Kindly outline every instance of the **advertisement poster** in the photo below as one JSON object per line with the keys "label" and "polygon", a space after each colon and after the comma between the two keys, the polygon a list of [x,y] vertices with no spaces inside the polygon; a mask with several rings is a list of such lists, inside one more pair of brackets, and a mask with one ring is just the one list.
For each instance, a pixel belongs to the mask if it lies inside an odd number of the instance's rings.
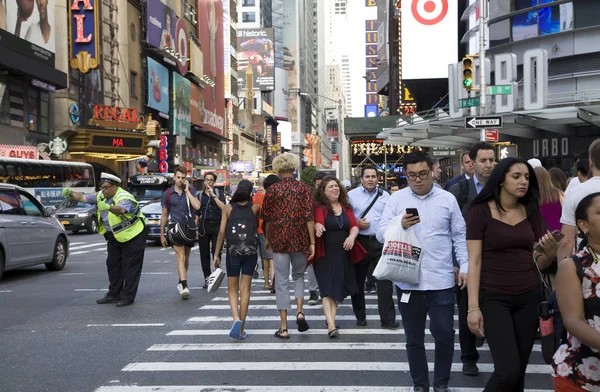
{"label": "advertisement poster", "polygon": [[28,1],[6,0],[0,2],[0,45],[8,47],[23,54],[41,61],[54,67],[55,39],[56,30],[55,27],[54,10],[55,0],[37,1]]}
{"label": "advertisement poster", "polygon": [[249,66],[252,68],[253,76],[253,87],[262,91],[270,91],[274,89],[274,55],[273,28],[260,28],[256,29],[239,29],[237,33],[238,87],[244,90],[246,83],[246,72]]}
{"label": "advertisement poster", "polygon": [[164,4],[159,0],[148,0],[147,5],[147,34],[146,41],[151,45],[160,49],[171,51],[169,50],[175,51],[175,27],[177,23],[177,18],[175,12]]}
{"label": "advertisement poster", "polygon": [[173,135],[186,136],[184,137],[191,138],[190,123],[190,81],[177,73],[173,72],[173,131]]}
{"label": "advertisement poster", "polygon": [[204,99],[203,95],[202,88],[192,82],[190,85],[190,102],[191,120],[191,124],[202,126],[204,121],[203,122],[204,108]]}
{"label": "advertisement poster", "polygon": [[224,54],[223,43],[223,5],[222,0],[198,0],[198,36],[203,53],[204,65],[204,73],[215,83],[214,87],[209,85],[205,86],[203,90],[204,104],[204,119],[203,128],[224,137],[225,121],[224,75],[223,68],[223,58]]}
{"label": "advertisement poster", "polygon": [[192,40],[190,40],[190,45],[191,59],[190,57],[191,68],[190,70],[196,77],[201,78],[204,76],[204,62],[203,53],[198,45]]}
{"label": "advertisement poster", "polygon": [[169,74],[167,68],[152,59],[148,57],[147,59],[148,69],[148,106],[161,112],[167,114],[169,113]]}

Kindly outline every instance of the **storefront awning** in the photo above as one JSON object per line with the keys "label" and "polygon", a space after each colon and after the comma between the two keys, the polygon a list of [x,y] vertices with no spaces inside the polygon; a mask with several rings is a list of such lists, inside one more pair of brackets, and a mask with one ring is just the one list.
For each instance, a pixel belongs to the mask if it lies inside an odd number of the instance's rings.
{"label": "storefront awning", "polygon": [[[442,108],[425,113],[420,116],[415,115],[407,121],[400,119],[395,126],[377,133],[377,138],[384,139],[386,144],[407,144],[424,147],[457,148],[467,148],[480,140],[480,130],[472,129],[465,129],[465,117],[452,119]],[[593,105],[557,107],[539,110],[517,111],[507,114],[503,114],[503,127],[500,131],[500,141],[507,141],[512,137],[531,139],[539,139],[541,136],[540,132],[545,131],[563,135],[572,134],[574,127],[589,126],[600,128],[600,105]]]}

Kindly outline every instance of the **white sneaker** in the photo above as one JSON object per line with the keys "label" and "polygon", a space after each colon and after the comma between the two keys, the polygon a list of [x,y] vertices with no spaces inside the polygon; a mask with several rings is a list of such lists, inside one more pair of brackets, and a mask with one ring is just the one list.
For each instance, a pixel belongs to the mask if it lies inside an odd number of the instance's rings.
{"label": "white sneaker", "polygon": [[222,269],[218,268],[209,276],[208,280],[207,278],[208,284],[207,291],[211,293],[214,293],[220,286],[224,277],[225,277],[225,273]]}
{"label": "white sneaker", "polygon": [[188,299],[190,296],[190,292],[188,288],[186,286],[185,289],[181,283],[180,282],[177,286],[178,291],[182,299]]}

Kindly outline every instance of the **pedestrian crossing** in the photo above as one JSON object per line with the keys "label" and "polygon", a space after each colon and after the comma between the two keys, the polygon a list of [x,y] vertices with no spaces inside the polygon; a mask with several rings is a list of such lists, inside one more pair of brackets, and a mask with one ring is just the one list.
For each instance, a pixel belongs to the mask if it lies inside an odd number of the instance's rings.
{"label": "pedestrian crossing", "polygon": [[[250,307],[246,325],[247,340],[233,340],[228,335],[232,320],[228,304],[226,287],[220,287],[208,305],[200,306],[179,329],[168,332],[161,341],[150,342],[146,351],[123,367],[117,379],[97,388],[94,392],[239,392],[407,392],[413,390],[406,351],[403,328],[392,330],[380,328],[376,295],[367,295],[368,327],[356,327],[349,298],[339,307],[336,321],[340,328],[340,336],[335,339],[329,339],[321,306],[304,306],[304,313],[311,329],[303,333],[296,331],[295,312],[291,312],[288,323],[291,339],[283,341],[272,336],[280,325],[274,295],[264,289],[262,280],[257,279],[252,284]],[[482,390],[493,369],[492,359],[487,344],[480,348],[479,377],[463,376],[457,330],[450,388],[456,392],[473,392]],[[538,340],[530,359],[526,381],[526,392],[548,392],[553,390],[550,375],[550,369],[542,360]],[[425,347],[429,364],[431,383],[433,381],[434,339],[426,329]]]}
{"label": "pedestrian crossing", "polygon": [[[85,240],[71,241],[69,245],[69,252],[70,260],[72,260],[71,256],[74,256],[90,254],[97,254],[98,252],[102,252],[106,253],[106,242],[101,235],[91,235],[89,240],[83,241]],[[167,258],[166,254],[173,255],[176,253],[169,247],[162,247],[151,242],[148,242],[145,254],[152,254],[167,251],[165,255]],[[197,245],[191,249],[196,254],[198,254],[198,245]]]}

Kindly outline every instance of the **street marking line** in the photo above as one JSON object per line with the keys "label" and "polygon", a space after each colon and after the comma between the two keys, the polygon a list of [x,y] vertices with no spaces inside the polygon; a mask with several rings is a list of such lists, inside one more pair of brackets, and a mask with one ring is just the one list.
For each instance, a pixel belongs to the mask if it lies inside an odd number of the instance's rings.
{"label": "street marking line", "polygon": [[[206,350],[219,351],[257,351],[264,350],[268,351],[285,350],[374,350],[383,351],[387,350],[400,351],[406,351],[406,343],[330,343],[326,344],[320,343],[281,343],[216,343],[194,344],[154,344],[146,351],[202,351]],[[435,343],[424,343],[425,350],[435,350]],[[541,352],[541,345],[535,344],[533,351],[537,352]],[[485,345],[477,349],[481,351],[489,351],[489,346]],[[460,344],[455,342],[454,349],[460,351]],[[342,335],[347,331],[341,330],[340,335]]]}
{"label": "street marking line", "polygon": [[[254,291],[252,292],[251,293],[250,300],[251,304],[254,301],[275,301],[277,297],[273,296],[267,296],[253,295],[261,293],[260,291]],[[217,302],[224,302],[228,301],[228,297],[216,297],[211,300]],[[365,295],[365,299],[371,299],[376,300],[378,296],[374,295]],[[270,293],[270,291],[263,291],[263,293]],[[340,306],[345,304],[341,304],[337,306]],[[289,292],[293,292],[292,290]],[[308,292],[307,295],[308,297]]]}
{"label": "street marking line", "polygon": [[[167,336],[229,336],[229,330],[223,329],[216,330],[198,329],[189,329],[187,330],[175,330],[167,333]],[[398,329],[394,330],[388,329],[357,329],[342,329],[342,333],[346,335],[400,335],[404,334],[404,329]],[[271,329],[244,329],[249,335],[267,335],[272,336],[277,328]],[[326,335],[328,331],[325,329],[314,329],[312,328],[300,334],[305,335]],[[296,335],[292,329],[289,335]],[[430,330],[426,330],[425,333],[430,334]]]}
{"label": "street marking line", "polygon": [[72,247],[70,247],[70,250],[76,250],[93,247],[100,246],[106,247],[106,243],[105,242],[103,243],[97,243],[84,245]]}
{"label": "street marking line", "polygon": [[[277,304],[250,304],[249,307],[250,310],[277,310]],[[231,306],[227,305],[204,305],[197,309],[202,310],[229,310]],[[378,305],[374,304],[366,304],[365,307],[367,309],[378,309]],[[338,304],[338,308],[352,308],[352,304]],[[293,304],[295,305],[291,305],[291,309],[296,309],[297,305]],[[252,297],[250,301],[252,303]]]}
{"label": "street marking line", "polygon": [[71,242],[70,244],[71,246],[76,245],[86,244],[86,242]]}
{"label": "street marking line", "polygon": [[0,290],[0,293],[11,293],[14,291],[10,290]]}
{"label": "street marking line", "polygon": [[85,275],[85,273],[61,273],[58,275],[63,276],[76,276]]}
{"label": "street marking line", "polygon": [[139,323],[121,324],[117,323],[115,324],[88,324],[87,327],[156,327],[163,326],[166,324],[164,323]]}
{"label": "street marking line", "polygon": [[[140,362],[128,364],[121,370],[129,372],[148,371],[154,372],[159,371],[237,371],[257,371],[257,365],[269,372],[284,371],[318,371],[322,372],[339,371],[353,372],[360,371],[389,372],[406,372],[410,370],[408,362],[282,362],[254,362]],[[527,369],[527,374],[551,374],[551,365],[542,365],[528,364]],[[494,363],[478,363],[479,371],[483,373],[492,373],[494,369]],[[462,372],[463,363],[452,363],[451,372]],[[428,363],[428,368],[434,368],[434,363]]]}
{"label": "street marking line", "polygon": [[[191,323],[223,321],[231,322],[231,317],[209,316],[201,316],[199,317],[191,317],[186,321]],[[246,321],[280,321],[280,316],[248,316]],[[353,315],[338,315],[335,320],[342,321],[356,321],[356,317]],[[307,322],[316,321],[325,321],[325,315],[311,315],[307,318]],[[366,320],[380,320],[380,315],[367,315]],[[288,319],[293,321],[296,319],[295,315],[288,314]],[[458,321],[458,316],[454,314],[454,320]],[[402,319],[398,316],[398,320]]]}
{"label": "street marking line", "polygon": [[70,257],[71,256],[76,255],[89,253],[92,251],[88,250],[85,250],[87,251],[83,251],[69,252]]}
{"label": "street marking line", "polygon": [[170,275],[174,272],[142,272],[142,275]]}
{"label": "street marking line", "polygon": [[[216,386],[200,385],[170,386],[150,386],[125,385],[121,386],[102,386],[93,392],[200,392],[204,391],[217,392],[280,392],[284,390],[287,392],[371,392],[375,391],[380,392],[413,392],[414,386],[405,387],[397,386],[292,386],[286,385],[285,387],[279,386],[226,386],[220,385]],[[452,387],[452,391],[457,392],[481,392],[481,388],[460,388]],[[554,390],[540,389],[525,389],[524,392],[551,392]]]}
{"label": "street marking line", "polygon": [[[220,385],[216,386],[200,385],[170,386],[150,386],[125,385],[121,386],[102,386],[93,392],[200,392],[204,391],[217,392],[282,392],[282,386],[226,386]],[[371,392],[375,391],[380,392],[413,392],[413,386],[408,387],[394,386],[290,386],[286,385],[283,389],[287,392]],[[452,387],[452,391],[457,392],[481,392],[481,388],[460,388]],[[540,389],[525,389],[524,392],[551,392],[554,390]]]}
{"label": "street marking line", "polygon": [[108,291],[108,289],[74,289],[75,292],[93,292],[104,291]]}

